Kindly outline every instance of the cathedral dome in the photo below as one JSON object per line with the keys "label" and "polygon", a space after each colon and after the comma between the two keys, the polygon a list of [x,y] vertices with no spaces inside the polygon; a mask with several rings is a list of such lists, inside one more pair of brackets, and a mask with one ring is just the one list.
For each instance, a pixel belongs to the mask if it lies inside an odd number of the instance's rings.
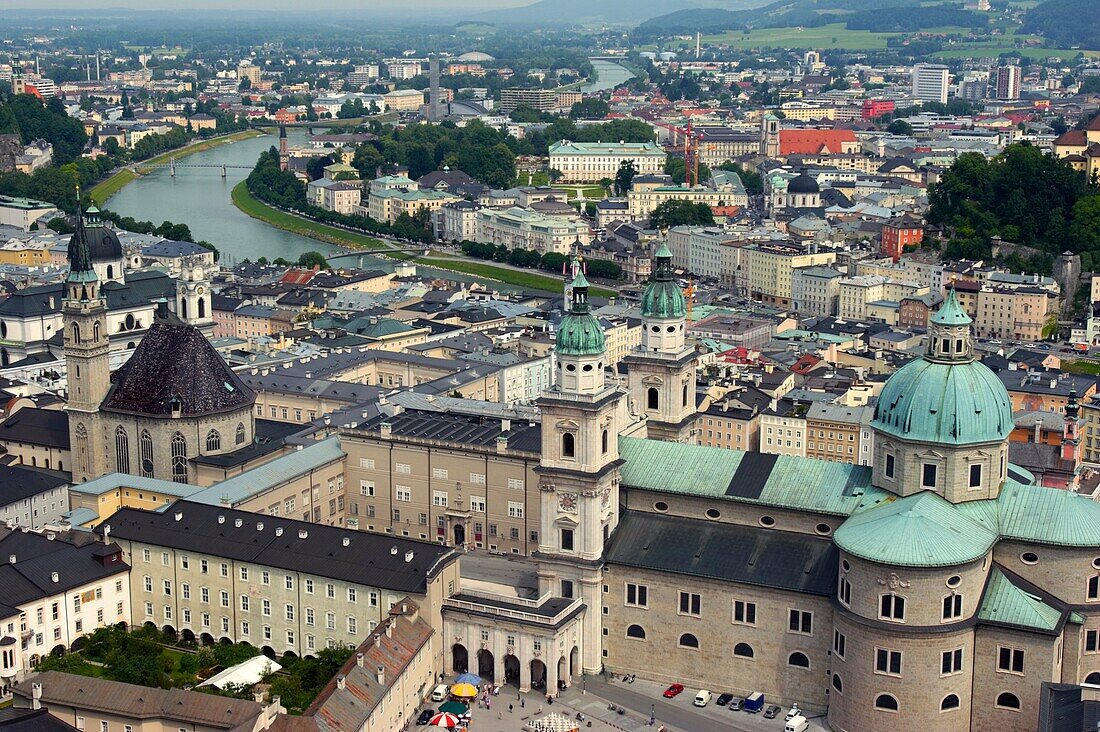
{"label": "cathedral dome", "polygon": [[603,329],[596,317],[588,311],[587,294],[589,284],[583,274],[579,272],[572,283],[573,297],[570,312],[564,317],[559,326],[556,337],[556,350],[561,355],[583,356],[600,354],[604,352],[606,345]]}
{"label": "cathedral dome", "polygon": [[787,192],[793,194],[820,194],[820,186],[816,180],[804,171],[797,176],[789,181],[787,187]]}
{"label": "cathedral dome", "polygon": [[[888,379],[878,399],[872,424],[878,431],[903,439],[954,445],[1000,441],[1005,440],[1013,428],[1011,404],[1007,390],[993,371],[973,358],[966,330],[971,322],[951,290],[942,307],[930,320],[929,349],[925,356],[907,364]],[[965,333],[965,342],[959,337]]]}
{"label": "cathedral dome", "polygon": [[672,254],[663,242],[655,254],[656,265],[653,279],[647,285],[643,292],[641,304],[642,318],[669,319],[678,319],[686,317],[686,307],[683,292],[672,278],[671,267]]}
{"label": "cathedral dome", "polygon": [[[87,242],[88,252],[92,262],[115,261],[123,258],[123,249],[118,237],[114,230],[104,225],[99,217],[99,210],[92,205],[85,213],[84,235]],[[74,234],[74,238],[78,235]]]}

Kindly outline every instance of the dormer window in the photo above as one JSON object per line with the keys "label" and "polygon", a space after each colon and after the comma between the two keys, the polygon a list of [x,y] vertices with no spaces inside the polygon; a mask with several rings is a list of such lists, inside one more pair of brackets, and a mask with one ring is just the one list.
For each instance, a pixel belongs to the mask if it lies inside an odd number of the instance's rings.
{"label": "dormer window", "polygon": [[182,409],[182,402],[181,398],[178,394],[173,396],[170,402],[170,406],[172,417],[176,418],[180,417]]}

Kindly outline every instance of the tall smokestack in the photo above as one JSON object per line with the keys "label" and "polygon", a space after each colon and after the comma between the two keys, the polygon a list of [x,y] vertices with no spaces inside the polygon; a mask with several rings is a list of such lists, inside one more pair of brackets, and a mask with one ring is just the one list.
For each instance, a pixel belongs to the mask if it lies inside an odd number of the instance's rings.
{"label": "tall smokestack", "polygon": [[96,80],[99,81],[101,80],[100,69],[100,56],[97,50],[96,57]]}
{"label": "tall smokestack", "polygon": [[701,55],[701,32],[697,31],[696,44],[695,55],[696,59],[699,59]]}
{"label": "tall smokestack", "polygon": [[434,53],[429,56],[429,71],[430,81],[429,96],[428,119],[431,122],[436,122],[440,117],[440,65],[438,56]]}

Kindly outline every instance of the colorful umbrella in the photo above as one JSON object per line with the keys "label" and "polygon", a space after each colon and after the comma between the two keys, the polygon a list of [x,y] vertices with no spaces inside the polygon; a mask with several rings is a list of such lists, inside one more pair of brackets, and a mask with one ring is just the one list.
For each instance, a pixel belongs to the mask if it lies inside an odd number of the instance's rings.
{"label": "colorful umbrella", "polygon": [[452,728],[456,727],[461,723],[458,717],[452,714],[446,713],[439,713],[430,718],[429,725],[431,726],[447,728]]}
{"label": "colorful umbrella", "polygon": [[483,679],[476,674],[466,672],[456,676],[455,683],[458,684],[467,683],[475,686],[479,686],[483,683]]}
{"label": "colorful umbrella", "polygon": [[469,709],[469,705],[456,701],[449,701],[440,705],[438,712],[449,713],[461,716],[467,713]]}
{"label": "colorful umbrella", "polygon": [[450,691],[452,696],[462,698],[473,698],[478,695],[478,691],[476,687],[467,683],[461,683],[453,686]]}

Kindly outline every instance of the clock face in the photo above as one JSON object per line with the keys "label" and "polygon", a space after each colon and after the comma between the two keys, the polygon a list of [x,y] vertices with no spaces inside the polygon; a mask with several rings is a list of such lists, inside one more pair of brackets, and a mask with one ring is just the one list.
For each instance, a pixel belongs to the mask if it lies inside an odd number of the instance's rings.
{"label": "clock face", "polygon": [[560,495],[559,502],[560,508],[565,511],[573,511],[576,509],[577,501],[577,496],[573,493],[563,493]]}
{"label": "clock face", "polygon": [[202,285],[197,288],[197,294],[201,295],[205,293],[205,289]]}

